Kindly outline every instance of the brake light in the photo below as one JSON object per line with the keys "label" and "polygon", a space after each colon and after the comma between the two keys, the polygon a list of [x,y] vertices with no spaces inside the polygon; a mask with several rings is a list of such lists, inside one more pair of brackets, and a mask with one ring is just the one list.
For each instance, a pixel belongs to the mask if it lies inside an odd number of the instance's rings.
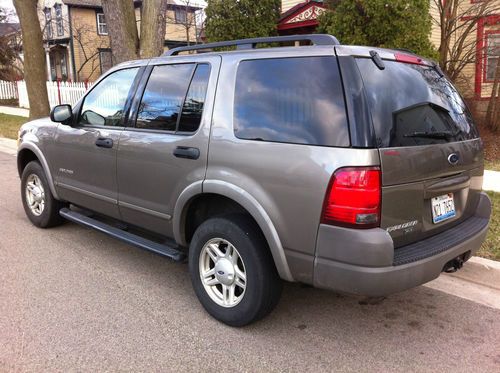
{"label": "brake light", "polygon": [[425,63],[423,59],[417,56],[410,55],[401,53],[395,53],[395,57],[396,61],[406,63],[421,65],[425,65]]}
{"label": "brake light", "polygon": [[321,219],[321,224],[337,225],[356,228],[371,228],[380,226],[381,196],[381,172],[379,167],[353,167],[351,168],[341,168],[334,173],[331,179],[325,198]]}

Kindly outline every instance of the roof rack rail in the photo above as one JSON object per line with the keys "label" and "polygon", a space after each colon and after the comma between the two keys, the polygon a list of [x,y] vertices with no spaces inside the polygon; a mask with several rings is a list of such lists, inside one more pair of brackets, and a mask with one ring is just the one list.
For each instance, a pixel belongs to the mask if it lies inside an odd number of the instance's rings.
{"label": "roof rack rail", "polygon": [[306,35],[293,35],[273,37],[265,37],[245,39],[210,43],[204,44],[200,44],[182,47],[177,47],[165,52],[162,56],[171,56],[178,55],[180,52],[211,49],[216,48],[236,46],[238,50],[253,49],[255,48],[257,44],[268,43],[280,43],[284,42],[307,41],[311,42],[314,45],[340,45],[339,41],[334,36],[327,34],[310,34]]}

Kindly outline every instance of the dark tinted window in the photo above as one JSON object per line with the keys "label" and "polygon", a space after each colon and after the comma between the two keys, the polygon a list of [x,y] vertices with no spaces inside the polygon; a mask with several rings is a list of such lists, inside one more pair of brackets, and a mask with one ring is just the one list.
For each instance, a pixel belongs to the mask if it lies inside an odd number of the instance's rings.
{"label": "dark tinted window", "polygon": [[191,82],[183,107],[179,125],[178,131],[189,132],[193,132],[197,130],[200,124],[205,100],[206,94],[210,73],[210,66],[207,64],[199,64],[197,67]]}
{"label": "dark tinted window", "polygon": [[371,59],[357,59],[358,66],[361,72],[365,87],[379,147],[391,147],[424,145],[466,140],[476,138],[478,134],[468,110],[462,98],[447,78],[437,71],[434,67],[389,61],[384,61],[385,70],[378,69]]}
{"label": "dark tinted window", "polygon": [[155,66],[150,76],[139,107],[136,125],[137,128],[142,128],[175,131],[176,129],[177,121],[195,66],[194,64],[179,64],[177,65],[169,65]]}
{"label": "dark tinted window", "polygon": [[306,58],[288,58],[242,61],[238,69],[235,94],[234,122],[235,134],[238,138],[247,139],[290,143],[335,146],[349,146],[348,129],[343,94],[336,57],[308,57]]}
{"label": "dark tinted window", "polygon": [[124,111],[127,98],[138,70],[138,68],[131,68],[114,72],[105,78],[95,86],[85,98],[83,103],[79,120],[79,125],[115,126],[122,126],[122,120],[124,115]]}

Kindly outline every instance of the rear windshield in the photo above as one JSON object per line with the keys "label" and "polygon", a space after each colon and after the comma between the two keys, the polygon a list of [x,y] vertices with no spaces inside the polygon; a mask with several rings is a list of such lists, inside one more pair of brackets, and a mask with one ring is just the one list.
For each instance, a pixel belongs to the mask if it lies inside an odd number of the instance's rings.
{"label": "rear windshield", "polygon": [[477,138],[478,133],[470,114],[463,100],[450,81],[432,66],[417,65],[392,61],[384,61],[385,69],[381,71],[371,59],[358,58],[357,63],[363,79],[368,100],[371,110],[372,119],[377,140],[378,147],[393,147],[425,145],[461,141]]}

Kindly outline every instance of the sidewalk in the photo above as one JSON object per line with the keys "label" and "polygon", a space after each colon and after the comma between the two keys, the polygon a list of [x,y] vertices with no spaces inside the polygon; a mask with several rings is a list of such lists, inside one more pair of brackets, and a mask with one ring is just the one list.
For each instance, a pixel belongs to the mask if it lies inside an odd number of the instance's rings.
{"label": "sidewalk", "polygon": [[485,170],[484,173],[483,186],[483,190],[493,191],[498,192],[500,192],[500,172],[496,171]]}
{"label": "sidewalk", "polygon": [[0,152],[6,153],[10,155],[16,156],[17,154],[17,141],[15,140],[0,137]]}
{"label": "sidewalk", "polygon": [[29,110],[27,109],[14,107],[6,106],[0,106],[0,113],[25,117],[29,117]]}

